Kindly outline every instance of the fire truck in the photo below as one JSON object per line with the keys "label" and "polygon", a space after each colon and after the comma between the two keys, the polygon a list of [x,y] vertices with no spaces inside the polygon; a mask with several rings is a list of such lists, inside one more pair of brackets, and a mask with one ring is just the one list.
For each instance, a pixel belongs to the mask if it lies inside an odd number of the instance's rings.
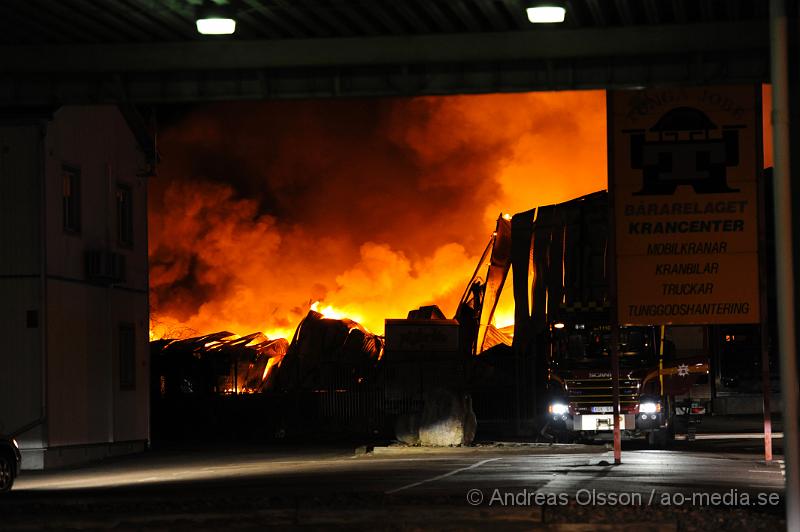
{"label": "fire truck", "polygon": [[[709,409],[711,397],[709,373],[710,356],[707,352],[677,359],[675,342],[669,338],[677,332],[673,327],[622,327],[619,336],[620,375],[619,384],[620,412],[620,428],[625,438],[647,438],[652,446],[665,446],[674,437],[676,426],[681,422],[681,430],[691,431],[698,418]],[[561,439],[610,439],[613,428],[613,408],[612,379],[610,368],[610,327],[602,311],[576,311],[562,321],[552,322],[547,341],[547,420],[551,432]],[[704,328],[694,328],[691,333],[704,335]],[[593,319],[592,314],[598,314],[601,319]]]}
{"label": "fire truck", "polygon": [[[527,222],[528,231],[520,232],[525,239],[530,232],[531,295],[515,290],[516,305],[524,304],[532,309],[529,320],[522,320],[539,362],[537,376],[544,389],[538,396],[546,406],[546,428],[560,439],[607,439],[613,435],[613,399],[610,357],[612,336],[607,262],[608,194],[603,191],[560,204],[543,207],[515,217],[519,224]],[[618,348],[620,365],[619,390],[621,431],[624,438],[647,438],[653,446],[664,446],[673,438],[677,426],[691,435],[694,426],[711,407],[712,389],[710,371],[712,355],[711,328],[707,326],[631,326],[620,328]]]}

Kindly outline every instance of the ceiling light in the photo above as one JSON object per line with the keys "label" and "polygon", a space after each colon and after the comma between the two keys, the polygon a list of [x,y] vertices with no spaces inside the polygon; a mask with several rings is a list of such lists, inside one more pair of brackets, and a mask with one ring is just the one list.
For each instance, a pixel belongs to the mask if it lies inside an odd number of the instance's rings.
{"label": "ceiling light", "polygon": [[229,11],[225,6],[217,4],[213,2],[206,2],[206,4],[198,8],[196,22],[197,31],[201,34],[206,35],[228,35],[235,33],[236,22]]}
{"label": "ceiling light", "polygon": [[566,13],[566,8],[553,2],[551,3],[538,3],[526,9],[528,18],[531,23],[560,23],[564,21]]}
{"label": "ceiling light", "polygon": [[235,33],[236,22],[234,19],[228,18],[204,18],[202,19],[197,19],[196,24],[198,32],[205,35],[226,35]]}

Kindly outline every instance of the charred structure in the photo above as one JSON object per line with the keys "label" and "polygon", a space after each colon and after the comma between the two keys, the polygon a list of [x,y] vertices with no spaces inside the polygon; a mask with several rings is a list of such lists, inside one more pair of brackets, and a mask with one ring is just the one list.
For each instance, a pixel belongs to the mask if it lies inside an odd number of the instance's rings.
{"label": "charred structure", "polygon": [[189,436],[212,438],[235,434],[242,437],[279,437],[319,432],[369,434],[380,428],[382,412],[376,390],[376,369],[383,350],[383,340],[351,320],[329,319],[312,310],[299,325],[290,345],[286,339],[269,339],[260,332],[241,337],[225,332],[181,340],[162,340],[151,343],[153,365],[154,438],[181,438]]}

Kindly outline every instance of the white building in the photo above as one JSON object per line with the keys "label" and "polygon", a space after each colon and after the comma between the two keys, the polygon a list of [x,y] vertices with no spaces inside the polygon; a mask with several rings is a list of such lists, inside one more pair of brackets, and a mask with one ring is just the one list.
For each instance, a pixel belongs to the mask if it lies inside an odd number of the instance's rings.
{"label": "white building", "polygon": [[148,292],[147,249],[147,179],[151,166],[139,136],[134,136],[130,112],[124,115],[116,106],[63,107],[52,113],[0,117],[0,373],[0,432],[15,435],[23,451],[23,469],[40,469],[144,449],[149,439]]}

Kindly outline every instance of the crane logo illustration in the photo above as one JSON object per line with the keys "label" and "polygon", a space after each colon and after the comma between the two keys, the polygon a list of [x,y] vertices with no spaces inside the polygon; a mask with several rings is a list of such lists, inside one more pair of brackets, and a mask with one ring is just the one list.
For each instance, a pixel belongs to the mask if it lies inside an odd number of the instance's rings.
{"label": "crane logo illustration", "polygon": [[720,127],[713,123],[705,113],[693,107],[677,107],[665,113],[649,130],[641,129],[622,131],[630,135],[631,168],[642,171],[643,182],[641,189],[633,195],[673,195],[679,185],[692,186],[696,194],[728,193],[740,191],[727,186],[727,168],[739,165],[739,130],[746,126],[736,125]]}

